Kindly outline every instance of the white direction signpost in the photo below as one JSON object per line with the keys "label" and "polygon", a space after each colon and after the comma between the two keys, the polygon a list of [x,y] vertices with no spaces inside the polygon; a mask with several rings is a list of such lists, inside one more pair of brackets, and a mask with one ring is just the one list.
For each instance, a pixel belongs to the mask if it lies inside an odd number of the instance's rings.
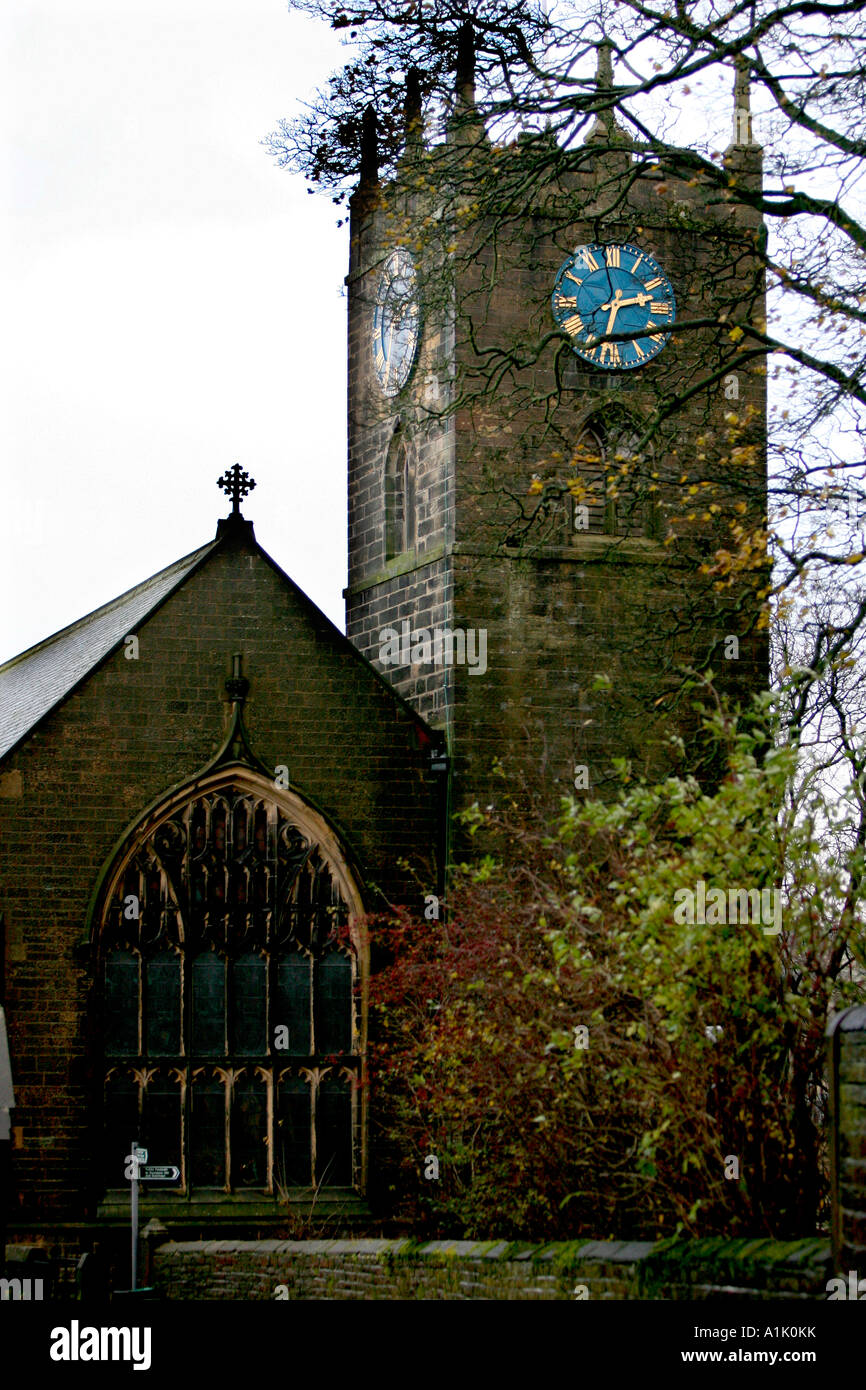
{"label": "white direction signpost", "polygon": [[131,1182],[131,1288],[133,1292],[137,1290],[137,1278],[139,1181],[177,1181],[181,1175],[178,1167],[169,1165],[160,1166],[156,1165],[147,1166],[148,1151],[133,1141],[130,1152],[124,1160],[127,1165],[124,1176]]}

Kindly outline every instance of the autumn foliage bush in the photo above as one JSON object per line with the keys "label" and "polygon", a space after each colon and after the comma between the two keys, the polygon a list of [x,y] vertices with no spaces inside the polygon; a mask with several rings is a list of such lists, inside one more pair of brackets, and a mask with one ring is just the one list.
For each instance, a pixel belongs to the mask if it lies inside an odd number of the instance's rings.
{"label": "autumn foliage bush", "polygon": [[[377,964],[372,983],[371,1086],[375,1196],[396,1220],[429,1233],[477,1237],[653,1237],[683,1229],[696,1234],[810,1235],[826,1216],[824,1030],[830,1009],[863,997],[864,931],[855,905],[863,855],[854,833],[849,855],[829,857],[814,833],[816,807],[793,795],[795,754],[721,714],[704,712],[708,730],[724,749],[728,775],[712,794],[684,775],[654,786],[633,782],[624,763],[620,795],[607,802],[565,799],[554,827],[506,793],[492,813],[474,809],[463,818],[486,848],[456,880],[443,921],[421,921],[399,914],[374,924]],[[775,936],[756,923],[690,924],[674,920],[675,893],[701,880],[724,889],[773,887],[784,898],[783,931]],[[424,1177],[427,1156],[438,1158],[439,1178]]]}
{"label": "autumn foliage bush", "polygon": [[[530,898],[521,901],[514,885],[488,882],[483,885],[465,884],[453,894],[448,921],[419,923],[403,916],[379,926],[379,938],[394,960],[374,982],[375,1038],[372,1049],[373,1113],[378,1120],[374,1157],[402,1217],[435,1231],[481,1236],[490,1232],[534,1236],[609,1220],[609,1199],[591,1178],[591,1166],[607,1146],[610,1168],[622,1167],[622,1155],[603,1142],[602,1125],[612,1137],[638,1120],[627,1097],[600,1096],[592,1073],[577,1076],[569,1051],[574,1021],[590,1019],[589,999],[578,977],[555,968],[545,925]],[[439,1158],[439,1180],[422,1177],[427,1155]],[[596,1131],[590,1152],[586,1146],[588,1113],[595,1110]]]}

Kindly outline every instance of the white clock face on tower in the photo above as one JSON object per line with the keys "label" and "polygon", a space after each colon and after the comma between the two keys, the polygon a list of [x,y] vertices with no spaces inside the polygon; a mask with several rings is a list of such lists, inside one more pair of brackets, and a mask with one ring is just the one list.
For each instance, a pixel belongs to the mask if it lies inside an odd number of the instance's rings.
{"label": "white clock face on tower", "polygon": [[415,264],[409,252],[401,248],[389,254],[380,273],[377,285],[371,344],[377,383],[385,396],[396,396],[405,385],[413,368],[418,346],[420,315]]}

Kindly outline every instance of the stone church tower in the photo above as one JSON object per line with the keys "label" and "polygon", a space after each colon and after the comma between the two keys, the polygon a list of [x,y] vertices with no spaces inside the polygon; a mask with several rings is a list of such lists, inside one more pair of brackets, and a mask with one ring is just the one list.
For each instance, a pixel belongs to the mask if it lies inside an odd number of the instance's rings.
{"label": "stone church tower", "polygon": [[[765,512],[765,376],[761,367],[737,365],[729,324],[764,318],[764,279],[755,251],[763,232],[759,215],[725,200],[717,179],[664,177],[648,148],[632,142],[614,119],[610,45],[600,45],[595,120],[580,147],[565,152],[546,134],[523,134],[514,145],[494,146],[475,114],[471,34],[461,34],[455,107],[445,144],[426,149],[416,76],[407,83],[405,148],[393,183],[378,182],[373,113],[367,115],[359,186],[352,201],[349,301],[349,574],[346,595],[348,636],[428,721],[446,734],[452,769],[452,806],[493,801],[502,786],[494,762],[530,791],[603,793],[614,781],[611,759],[625,755],[640,773],[670,768],[666,734],[694,735],[695,717],[682,693],[682,668],[713,672],[716,687],[742,700],[766,682],[767,648],[754,581],[721,588],[716,551],[761,528]],[[737,77],[734,139],[725,156],[726,176],[759,189],[762,151],[752,142],[747,90]],[[701,770],[701,752],[693,743],[686,766]]]}

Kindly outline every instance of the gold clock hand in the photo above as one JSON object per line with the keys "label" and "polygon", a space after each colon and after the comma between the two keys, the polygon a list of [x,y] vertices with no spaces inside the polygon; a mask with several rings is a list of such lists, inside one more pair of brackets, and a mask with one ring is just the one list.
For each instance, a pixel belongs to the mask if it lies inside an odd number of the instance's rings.
{"label": "gold clock hand", "polygon": [[605,305],[601,305],[602,309],[610,309],[610,313],[605,333],[608,334],[612,333],[617,313],[622,304],[622,289],[617,289],[614,296],[614,300]]}
{"label": "gold clock hand", "polygon": [[639,293],[634,300],[629,302],[636,302],[640,307],[644,307],[652,299],[652,295],[650,294]]}
{"label": "gold clock hand", "polygon": [[[629,306],[637,304],[642,307],[653,298],[651,294],[640,293],[636,296],[628,299],[621,299],[615,304],[616,310]],[[599,306],[603,309],[611,308],[610,304]],[[607,332],[612,331],[608,327]]]}
{"label": "gold clock hand", "polygon": [[386,363],[385,386],[389,387],[392,370],[392,346],[394,330],[394,322],[393,317],[389,319],[389,328],[387,344],[385,356]]}

